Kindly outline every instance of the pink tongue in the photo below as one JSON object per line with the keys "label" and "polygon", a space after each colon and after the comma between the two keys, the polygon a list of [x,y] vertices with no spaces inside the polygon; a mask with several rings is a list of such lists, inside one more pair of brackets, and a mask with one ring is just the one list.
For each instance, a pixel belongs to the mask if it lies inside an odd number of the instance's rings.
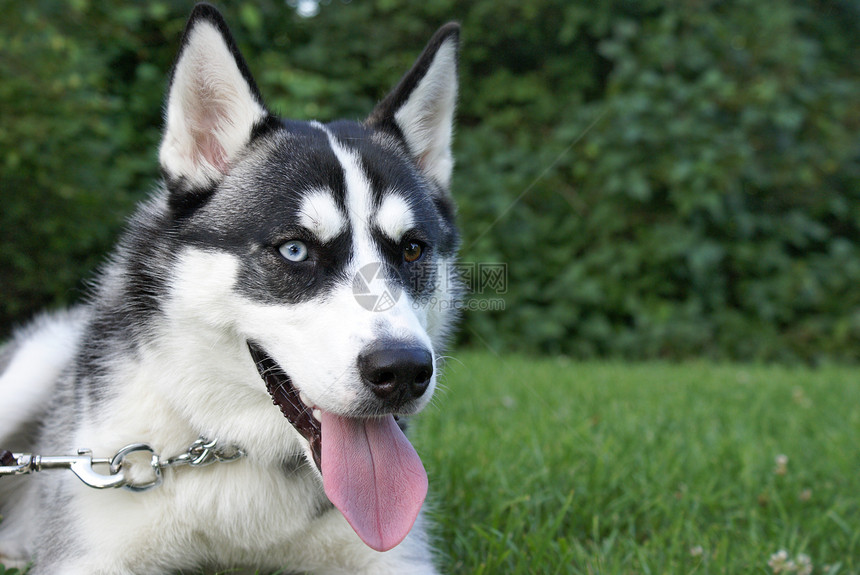
{"label": "pink tongue", "polygon": [[322,411],[322,432],[321,469],[325,491],[330,501],[338,508],[361,539],[370,547],[378,551],[387,551],[399,544],[407,535],[416,519],[427,493],[428,482],[425,470],[415,450],[400,429],[392,416],[368,419],[346,418]]}

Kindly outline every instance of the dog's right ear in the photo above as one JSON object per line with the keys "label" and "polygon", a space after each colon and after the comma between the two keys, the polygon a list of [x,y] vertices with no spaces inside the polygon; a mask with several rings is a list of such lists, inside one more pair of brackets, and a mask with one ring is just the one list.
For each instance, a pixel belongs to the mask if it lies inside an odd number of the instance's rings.
{"label": "dog's right ear", "polygon": [[412,68],[397,85],[377,106],[367,121],[369,125],[401,135],[420,169],[444,191],[449,189],[453,165],[451,146],[454,117],[458,87],[457,74],[460,25],[452,22],[441,27],[432,38]]}
{"label": "dog's right ear", "polygon": [[174,189],[189,191],[207,188],[220,181],[229,170],[237,154],[249,141],[255,127],[269,117],[254,81],[220,13],[209,4],[198,4],[194,8],[185,29],[181,47],[172,73],[165,110],[165,129],[159,152],[159,160],[166,177]]}

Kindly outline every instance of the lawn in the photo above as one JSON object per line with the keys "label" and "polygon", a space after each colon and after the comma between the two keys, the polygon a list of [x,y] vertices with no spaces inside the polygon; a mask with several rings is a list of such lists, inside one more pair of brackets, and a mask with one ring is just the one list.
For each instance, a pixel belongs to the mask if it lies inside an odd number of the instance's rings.
{"label": "lawn", "polygon": [[461,352],[455,353],[434,404],[413,423],[412,437],[428,468],[443,572],[461,574],[646,573],[773,573],[768,563],[773,554],[784,548],[790,561],[807,555],[815,573],[859,573],[860,564],[860,369],[842,367],[808,368],[746,365],[585,363]]}
{"label": "lawn", "polygon": [[[815,574],[860,574],[860,369],[844,367],[808,368],[750,365],[582,363],[561,359],[538,359],[458,351],[449,362],[434,403],[412,423],[411,436],[430,474],[430,509],[443,573],[476,575],[555,574],[773,573],[767,562],[781,549],[790,561],[807,556]],[[802,567],[782,573],[809,573]]]}

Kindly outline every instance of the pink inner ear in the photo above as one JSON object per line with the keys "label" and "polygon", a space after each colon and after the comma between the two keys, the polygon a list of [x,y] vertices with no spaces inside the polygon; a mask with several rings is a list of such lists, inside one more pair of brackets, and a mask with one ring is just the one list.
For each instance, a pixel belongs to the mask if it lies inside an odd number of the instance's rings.
{"label": "pink inner ear", "polygon": [[424,152],[421,156],[417,158],[417,162],[420,169],[426,173],[430,170],[432,166],[435,159],[435,154],[433,149]]}
{"label": "pink inner ear", "polygon": [[198,156],[217,169],[221,173],[226,175],[229,170],[229,165],[226,153],[216,136],[211,130],[206,132],[199,132],[195,134],[195,138]]}
{"label": "pink inner ear", "polygon": [[217,169],[221,173],[226,175],[229,170],[229,160],[227,152],[219,140],[217,135],[228,112],[218,99],[211,86],[201,85],[197,91],[196,109],[192,109],[188,111],[191,122],[190,128],[194,147],[194,162],[198,165],[205,162]]}

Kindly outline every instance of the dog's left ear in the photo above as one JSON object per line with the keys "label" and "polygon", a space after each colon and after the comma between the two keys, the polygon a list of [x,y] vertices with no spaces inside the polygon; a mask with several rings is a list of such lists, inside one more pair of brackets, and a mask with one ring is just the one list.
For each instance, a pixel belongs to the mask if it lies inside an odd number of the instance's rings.
{"label": "dog's left ear", "polygon": [[446,191],[449,189],[453,165],[451,146],[454,116],[458,87],[457,74],[460,25],[456,23],[447,23],[436,32],[412,68],[385,99],[379,103],[367,121],[369,125],[401,135],[413,157],[424,174]]}
{"label": "dog's left ear", "polygon": [[160,162],[167,179],[184,191],[206,188],[220,181],[228,171],[236,156],[250,140],[254,128],[268,117],[257,87],[220,13],[212,6],[202,3],[194,8],[187,24],[172,75],[165,110],[165,129],[159,153]]}

